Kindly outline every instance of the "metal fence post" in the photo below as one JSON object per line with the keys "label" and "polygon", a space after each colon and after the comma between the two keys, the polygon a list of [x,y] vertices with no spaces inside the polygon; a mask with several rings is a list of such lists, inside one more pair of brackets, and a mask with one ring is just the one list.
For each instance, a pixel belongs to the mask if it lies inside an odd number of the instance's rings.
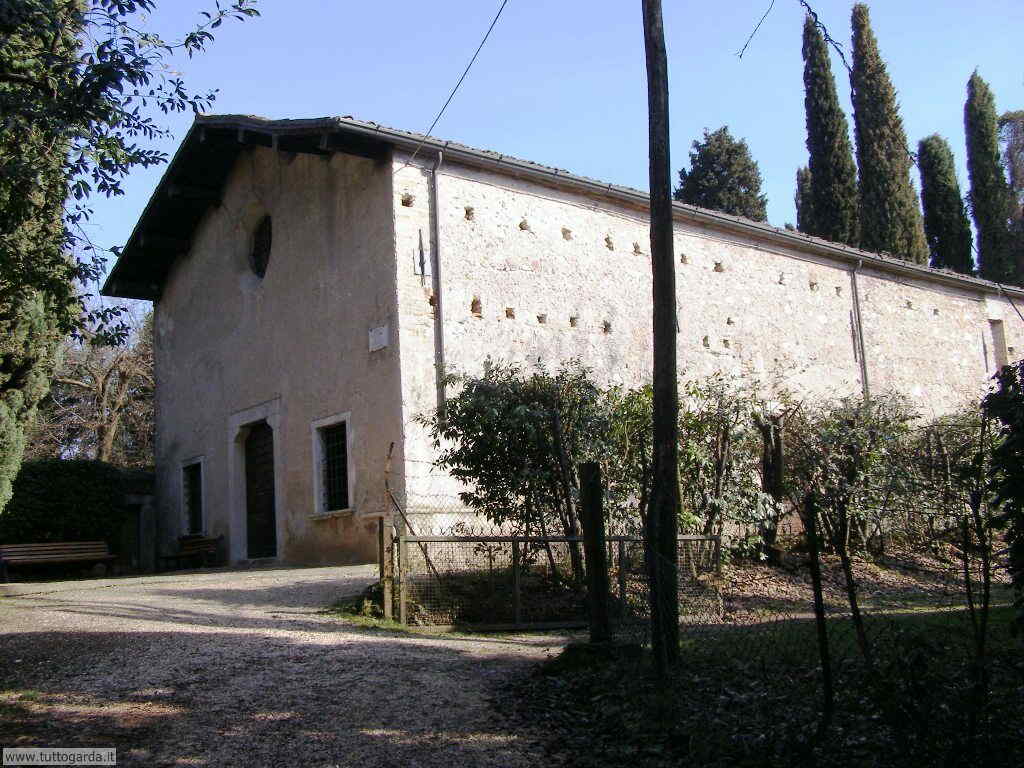
{"label": "metal fence post", "polygon": [[398,570],[399,590],[399,622],[403,624],[408,624],[408,545],[406,532],[403,527],[399,534],[399,566]]}
{"label": "metal fence post", "polygon": [[626,586],[626,574],[625,570],[626,556],[626,543],[624,538],[618,539],[618,586],[620,605],[620,612],[623,619],[626,617],[627,611]]}
{"label": "metal fence post", "polygon": [[381,585],[382,589],[382,606],[384,619],[393,620],[394,612],[394,569],[395,565],[394,536],[393,532],[388,531],[388,527],[382,517],[381,521],[382,571]]}
{"label": "metal fence post", "polygon": [[522,623],[521,613],[520,552],[518,542],[513,540],[511,544],[512,548],[512,556],[513,620],[514,624],[518,626]]}
{"label": "metal fence post", "polygon": [[379,582],[383,585],[386,570],[384,565],[385,549],[384,519],[382,517],[378,519],[378,558]]}
{"label": "metal fence post", "polygon": [[604,528],[600,466],[595,461],[579,464],[581,511],[581,520],[583,528],[590,615],[590,632],[591,644],[606,643],[611,640],[611,627],[609,613],[609,585]]}

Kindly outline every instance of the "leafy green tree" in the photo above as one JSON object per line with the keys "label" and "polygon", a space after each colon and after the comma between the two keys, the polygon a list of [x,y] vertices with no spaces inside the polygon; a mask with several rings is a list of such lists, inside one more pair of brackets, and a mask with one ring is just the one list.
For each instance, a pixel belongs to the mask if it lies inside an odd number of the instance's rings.
{"label": "leafy green tree", "polygon": [[794,197],[797,220],[796,229],[806,234],[813,234],[817,227],[814,221],[811,174],[810,169],[806,167],[800,167],[796,173],[796,189]]}
{"label": "leafy green tree", "polygon": [[926,263],[929,255],[916,193],[910,178],[911,156],[896,99],[896,93],[879,52],[877,42],[871,28],[867,5],[857,4],[852,10],[853,58],[851,81],[859,174],[859,214],[861,247],[869,251],[886,252],[903,259],[920,264]]}
{"label": "leafy green tree", "polygon": [[0,445],[0,513],[10,496],[12,481],[20,465],[25,443],[24,431],[46,391],[62,336],[88,328],[109,340],[121,340],[127,335],[116,308],[87,309],[85,287],[95,282],[104,270],[104,256],[83,234],[82,225],[91,212],[87,201],[91,194],[122,195],[121,180],[134,168],[166,162],[166,155],[143,144],[168,134],[151,118],[151,112],[202,111],[212,102],[215,93],[196,94],[187,90],[180,76],[170,69],[168,58],[178,50],[192,57],[213,39],[211,31],[229,18],[244,19],[258,14],[251,0],[233,0],[204,14],[205,20],[174,44],[140,28],[139,17],[155,10],[155,0],[9,0],[0,6],[0,111],[5,125],[0,135]]}
{"label": "leafy green tree", "polygon": [[932,135],[920,141],[918,151],[918,163],[921,176],[921,194],[924,211],[924,225],[931,255],[930,266],[949,269],[965,274],[973,274],[972,236],[955,169],[953,154],[947,142],[938,135]]}
{"label": "leafy green tree", "polygon": [[812,18],[809,14],[805,19],[803,34],[804,83],[811,208],[815,213],[799,230],[835,242],[858,245],[858,206],[857,171],[854,161],[847,120],[840,106],[826,41]]}
{"label": "leafy green tree", "polygon": [[693,141],[689,169],[679,170],[680,183],[674,194],[676,200],[705,208],[760,221],[767,221],[766,204],[768,199],[761,193],[762,179],[757,163],[753,160],[745,140],[733,138],[726,125],[710,133],[705,128],[703,141]]}
{"label": "leafy green tree", "polygon": [[998,123],[994,98],[988,85],[975,71],[968,81],[964,115],[970,190],[971,209],[978,235],[978,266],[981,277],[1003,283],[1018,281],[1009,223],[1014,205],[1001,160],[998,139]]}

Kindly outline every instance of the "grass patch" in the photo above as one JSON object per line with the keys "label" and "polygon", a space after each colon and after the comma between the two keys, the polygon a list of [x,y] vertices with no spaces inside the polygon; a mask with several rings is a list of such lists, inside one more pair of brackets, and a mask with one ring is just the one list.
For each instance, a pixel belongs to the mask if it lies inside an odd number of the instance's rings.
{"label": "grass patch", "polygon": [[876,656],[876,671],[868,671],[858,656],[848,621],[835,619],[829,625],[838,708],[831,727],[819,736],[821,681],[813,621],[798,620],[685,634],[681,663],[668,682],[654,678],[648,653],[629,648],[598,652],[571,648],[544,666],[536,676],[516,684],[506,701],[510,714],[527,722],[543,722],[550,733],[550,762],[574,766],[642,765],[647,766],[867,766],[938,768],[949,766],[1018,767],[1024,763],[1024,731],[1021,726],[1024,674],[1020,642],[1010,636],[1011,608],[1003,605],[992,610],[988,667],[991,694],[979,721],[979,738],[972,753],[965,741],[972,691],[969,618],[964,611],[918,611],[867,618]]}
{"label": "grass patch", "polygon": [[[343,598],[320,612],[324,615],[329,616],[353,627],[409,635],[434,635],[443,634],[451,636],[471,636],[475,633],[464,631],[432,629],[428,626],[414,626],[403,624],[396,620],[384,618],[381,604],[380,585],[372,585],[363,593],[357,596]],[[488,633],[491,637],[494,633]]]}
{"label": "grass patch", "polygon": [[351,602],[343,600],[328,607],[321,613],[340,620],[349,625],[365,629],[373,629],[409,633],[411,628],[396,621],[363,614],[359,611],[359,607]]}
{"label": "grass patch", "polygon": [[374,584],[369,587],[360,595],[343,598],[322,611],[323,614],[336,618],[349,625],[365,629],[372,629],[402,633],[409,633],[409,627],[395,620],[384,618],[382,607],[382,592],[379,584]]}

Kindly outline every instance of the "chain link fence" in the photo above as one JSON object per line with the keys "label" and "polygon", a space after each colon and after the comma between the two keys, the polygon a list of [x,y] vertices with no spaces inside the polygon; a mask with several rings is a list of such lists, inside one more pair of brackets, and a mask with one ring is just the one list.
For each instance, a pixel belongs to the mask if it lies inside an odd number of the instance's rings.
{"label": "chain link fence", "polygon": [[[584,536],[517,535],[480,519],[456,504],[445,507],[435,502],[429,512],[410,511],[385,535],[383,579],[385,612],[405,624],[483,629],[523,629],[584,628],[589,617]],[[606,535],[606,560],[611,591],[609,611],[617,633],[642,641],[649,619],[648,577],[643,538],[634,532]],[[680,536],[678,546],[681,574],[678,597],[682,614],[691,623],[705,623],[718,620],[722,615],[720,538],[712,536]]]}
{"label": "chain link fence", "polygon": [[[502,630],[585,628],[589,618],[585,547],[583,536],[525,535],[492,523],[454,499],[437,496],[422,507],[404,511],[382,541],[385,613],[404,623],[423,626]],[[767,673],[784,659],[815,658],[819,652],[809,553],[797,546],[777,550],[775,562],[732,558],[717,536],[680,536],[677,547],[678,593],[665,599],[677,601],[683,647],[698,654],[712,648],[716,658],[735,658]],[[958,549],[954,538],[933,535],[946,521],[948,510],[918,510],[914,524],[928,528],[931,543],[853,557],[851,566],[860,621],[854,621],[845,571],[835,554],[820,557],[823,605],[829,650],[836,665],[860,659],[866,649],[892,647],[907,625],[906,617],[940,614],[958,637],[969,638],[972,631],[969,605],[982,603],[983,570],[980,561]],[[609,595],[608,613],[616,640],[647,645],[650,641],[649,569],[642,535],[615,522],[605,539]],[[1011,601],[1006,565],[997,558],[991,569],[990,602],[997,607]]]}

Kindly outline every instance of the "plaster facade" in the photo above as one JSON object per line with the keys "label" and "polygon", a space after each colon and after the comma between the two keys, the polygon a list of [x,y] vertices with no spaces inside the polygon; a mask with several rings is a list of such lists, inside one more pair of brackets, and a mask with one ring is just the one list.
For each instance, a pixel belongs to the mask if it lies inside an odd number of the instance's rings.
{"label": "plaster facade", "polygon": [[[368,353],[368,328],[397,326],[390,175],[372,161],[338,153],[325,160],[311,155],[289,155],[258,147],[242,154],[228,178],[219,207],[211,208],[194,237],[191,252],[175,264],[155,309],[156,418],[160,538],[166,551],[185,530],[180,467],[198,456],[203,462],[205,533],[225,536],[231,562],[246,561],[244,438],[249,425],[265,420],[273,430],[277,559],[297,563],[366,562],[376,558],[376,517],[382,513],[383,478],[375,463],[401,431],[398,346],[396,337],[383,349]],[[319,517],[315,503],[312,424],[326,416],[349,413],[349,439],[361,449],[352,451],[350,510]],[[248,266],[253,230],[264,214],[272,216],[272,252],[265,277],[259,279]]]}
{"label": "plaster facade", "polygon": [[[487,357],[551,367],[579,357],[603,383],[633,386],[647,382],[652,365],[648,216],[641,205],[456,161],[445,161],[436,172],[437,198],[432,193],[433,154],[415,160],[396,146],[383,161],[342,154],[292,154],[269,147],[246,149],[228,175],[219,206],[209,209],[193,236],[190,252],[174,264],[156,306],[157,448],[161,535],[166,549],[184,530],[181,467],[201,458],[208,535],[225,534],[231,561],[246,561],[244,438],[250,425],[265,420],[273,430],[278,560],[301,563],[374,561],[378,517],[392,513],[384,491],[385,472],[399,502],[411,510],[449,509],[458,485],[433,467],[434,446],[418,419],[438,407],[438,362],[450,370],[479,374]],[[922,275],[905,276],[879,266],[836,259],[796,239],[765,235],[746,225],[714,227],[680,209],[675,230],[680,365],[684,376],[699,377],[721,369],[777,380],[796,391],[825,396],[896,389],[911,397],[926,415],[946,413],[980,391],[1000,360],[1024,353],[1024,323],[994,286]],[[339,413],[349,418],[350,510],[319,515],[316,428]],[[247,262],[256,224],[264,214],[273,217],[273,243],[269,268],[261,280]]]}

